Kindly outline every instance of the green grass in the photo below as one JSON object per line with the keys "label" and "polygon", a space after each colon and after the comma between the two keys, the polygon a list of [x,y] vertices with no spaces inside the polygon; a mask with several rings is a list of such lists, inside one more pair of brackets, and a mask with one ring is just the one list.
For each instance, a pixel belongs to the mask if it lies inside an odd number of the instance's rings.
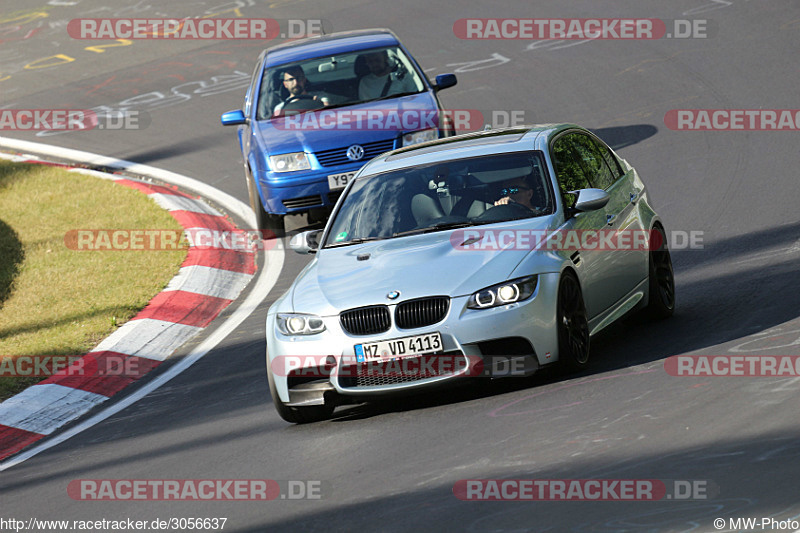
{"label": "green grass", "polygon": [[[84,354],[145,306],[176,274],[187,251],[79,251],[68,249],[63,238],[70,229],[182,229],[174,219],[144,194],[108,181],[65,171],[60,168],[38,165],[15,163],[0,160],[0,358],[26,355],[75,355]],[[44,378],[0,377],[0,401]]]}

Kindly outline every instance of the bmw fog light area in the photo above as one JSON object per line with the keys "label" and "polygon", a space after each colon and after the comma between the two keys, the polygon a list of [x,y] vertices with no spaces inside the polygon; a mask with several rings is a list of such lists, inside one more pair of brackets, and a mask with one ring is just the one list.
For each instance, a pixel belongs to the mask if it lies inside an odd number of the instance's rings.
{"label": "bmw fog light area", "polygon": [[312,335],[317,334],[325,330],[325,325],[321,318],[315,315],[288,313],[279,313],[276,318],[276,326],[279,332],[286,336],[299,335]]}
{"label": "bmw fog light area", "polygon": [[437,139],[438,137],[438,133],[437,129],[429,129],[413,132],[405,133],[402,138],[402,146],[408,146],[412,145]]}
{"label": "bmw fog light area", "polygon": [[474,293],[470,297],[467,307],[471,309],[485,309],[509,304],[525,300],[532,296],[536,288],[538,278],[535,275],[508,281],[488,287]]}
{"label": "bmw fog light area", "polygon": [[310,164],[306,155],[304,152],[296,152],[298,153],[293,153],[271,156],[269,158],[270,164],[275,172],[286,172],[310,169]]}

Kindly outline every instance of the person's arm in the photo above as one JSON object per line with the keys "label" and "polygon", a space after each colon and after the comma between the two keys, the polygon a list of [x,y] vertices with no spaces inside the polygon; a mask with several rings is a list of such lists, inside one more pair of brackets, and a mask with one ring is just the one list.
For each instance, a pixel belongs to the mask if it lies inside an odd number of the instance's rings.
{"label": "person's arm", "polygon": [[360,80],[359,84],[358,93],[358,98],[362,101],[367,99],[366,90],[366,82],[365,84],[366,77],[364,77]]}
{"label": "person's arm", "polygon": [[319,91],[315,93],[314,94],[314,99],[322,103],[324,105],[322,106],[327,106],[331,104],[331,98],[329,94],[323,91]]}
{"label": "person's arm", "polygon": [[[372,74],[368,74],[361,79],[359,86],[359,99],[363,101],[372,99],[378,97],[380,93],[375,94],[375,82],[378,78]],[[384,87],[381,83],[380,88]]]}
{"label": "person's arm", "polygon": [[406,75],[402,81],[402,92],[414,92],[418,91],[418,88],[412,77],[410,73],[406,73]]}

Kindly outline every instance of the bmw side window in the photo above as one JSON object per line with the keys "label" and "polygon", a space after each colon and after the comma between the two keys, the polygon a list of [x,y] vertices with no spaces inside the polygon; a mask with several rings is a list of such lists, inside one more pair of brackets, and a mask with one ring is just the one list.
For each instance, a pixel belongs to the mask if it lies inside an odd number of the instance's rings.
{"label": "bmw side window", "polygon": [[615,181],[624,175],[620,165],[616,158],[609,148],[603,142],[593,138],[590,138],[593,144],[610,170],[612,177],[612,181]]}
{"label": "bmw side window", "polygon": [[607,164],[602,157],[593,140],[587,135],[577,133],[568,135],[585,171],[593,188],[605,189],[609,188],[616,180]]}
{"label": "bmw side window", "polygon": [[552,149],[552,157],[555,167],[556,174],[564,205],[567,207],[573,207],[576,200],[576,195],[568,194],[568,192],[592,187],[585,174],[578,156],[575,152],[572,139],[573,135],[566,135],[559,138],[553,144]]}

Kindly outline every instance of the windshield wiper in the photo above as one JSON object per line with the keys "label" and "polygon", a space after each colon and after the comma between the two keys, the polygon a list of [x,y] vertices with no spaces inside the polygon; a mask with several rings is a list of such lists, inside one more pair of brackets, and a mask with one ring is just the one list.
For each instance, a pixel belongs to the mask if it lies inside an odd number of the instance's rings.
{"label": "windshield wiper", "polygon": [[401,232],[394,233],[391,237],[397,237],[418,234],[428,233],[450,229],[480,225],[480,223],[470,222],[443,222],[422,228],[418,228]]}
{"label": "windshield wiper", "polygon": [[354,239],[348,241],[336,242],[328,244],[324,246],[325,249],[351,245],[363,243],[364,242],[380,240],[386,239],[388,237],[382,237],[372,236],[370,237],[362,237]]}

